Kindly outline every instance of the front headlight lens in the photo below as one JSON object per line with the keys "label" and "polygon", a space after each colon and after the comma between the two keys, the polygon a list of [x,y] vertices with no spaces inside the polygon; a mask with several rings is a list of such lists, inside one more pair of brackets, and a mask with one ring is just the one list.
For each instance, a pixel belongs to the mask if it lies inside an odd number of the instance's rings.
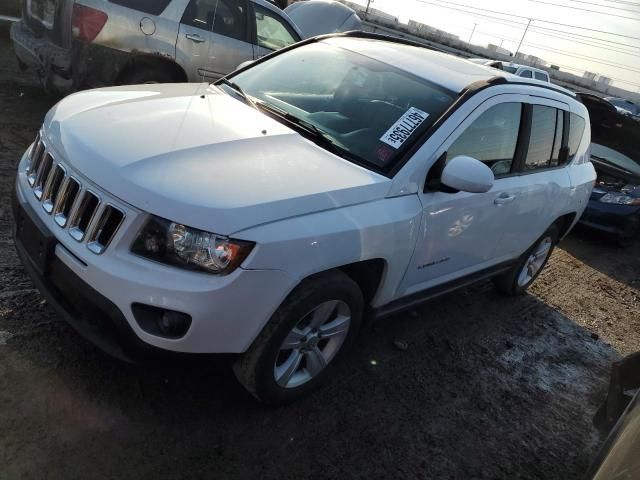
{"label": "front headlight lens", "polygon": [[640,198],[632,197],[621,192],[611,192],[604,195],[600,198],[600,202],[605,203],[627,205],[640,205]]}
{"label": "front headlight lens", "polygon": [[197,270],[217,274],[228,274],[237,268],[252,250],[254,243],[228,238],[173,222],[157,217],[152,217],[145,225],[136,237],[131,249],[134,253],[153,260],[191,270]]}

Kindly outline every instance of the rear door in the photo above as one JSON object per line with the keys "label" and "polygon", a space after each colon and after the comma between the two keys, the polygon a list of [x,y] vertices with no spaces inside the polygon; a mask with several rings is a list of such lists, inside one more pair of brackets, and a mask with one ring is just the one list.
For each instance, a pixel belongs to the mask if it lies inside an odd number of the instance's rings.
{"label": "rear door", "polygon": [[568,134],[568,104],[540,97],[532,97],[525,106],[525,121],[530,127],[530,134],[523,146],[525,153],[517,165],[520,187],[519,201],[509,216],[513,226],[503,240],[506,248],[522,253],[534,243],[558,217],[575,209],[570,203],[571,181],[566,165],[569,159],[566,150]]}
{"label": "rear door", "polygon": [[73,5],[73,0],[22,0],[22,8],[24,23],[39,37],[44,37],[60,47],[69,48],[71,44],[71,17]]}
{"label": "rear door", "polygon": [[181,20],[176,46],[176,60],[184,69],[190,81],[210,81],[215,80],[233,71],[240,63],[253,58],[253,47],[250,42],[251,32],[247,2],[246,0],[190,0],[185,10]]}
{"label": "rear door", "polygon": [[254,40],[255,58],[259,58],[279,49],[300,41],[300,37],[287,20],[276,12],[256,4],[252,2],[253,10],[252,21],[254,32]]}

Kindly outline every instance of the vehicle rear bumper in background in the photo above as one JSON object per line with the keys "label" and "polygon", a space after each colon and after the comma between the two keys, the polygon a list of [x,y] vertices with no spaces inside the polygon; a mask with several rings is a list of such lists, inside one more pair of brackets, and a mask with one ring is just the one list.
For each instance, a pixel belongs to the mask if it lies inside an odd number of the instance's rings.
{"label": "vehicle rear bumper in background", "polygon": [[10,35],[16,57],[22,67],[31,68],[36,70],[45,88],[51,91],[64,92],[70,90],[72,86],[71,73],[71,56],[69,50],[60,47],[45,38],[38,38],[22,21],[11,24]]}
{"label": "vehicle rear bumper in background", "polygon": [[610,204],[603,203],[597,200],[590,200],[586,208],[584,213],[580,219],[579,223],[599,230],[618,235],[629,235],[640,228],[640,206],[634,206]]}

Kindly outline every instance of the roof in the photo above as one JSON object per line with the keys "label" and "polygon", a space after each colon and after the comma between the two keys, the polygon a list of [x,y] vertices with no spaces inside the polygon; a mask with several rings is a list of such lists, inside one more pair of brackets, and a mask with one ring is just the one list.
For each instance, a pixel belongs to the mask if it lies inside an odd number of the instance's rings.
{"label": "roof", "polygon": [[575,93],[557,85],[544,81],[525,78],[487,66],[474,63],[460,57],[454,56],[448,53],[438,51],[421,44],[403,39],[377,34],[365,32],[348,32],[344,34],[326,35],[317,39],[369,57],[426,79],[457,93],[461,93],[474,83],[481,82],[495,81],[496,77],[503,77],[507,83],[527,84],[553,90],[575,98]]}

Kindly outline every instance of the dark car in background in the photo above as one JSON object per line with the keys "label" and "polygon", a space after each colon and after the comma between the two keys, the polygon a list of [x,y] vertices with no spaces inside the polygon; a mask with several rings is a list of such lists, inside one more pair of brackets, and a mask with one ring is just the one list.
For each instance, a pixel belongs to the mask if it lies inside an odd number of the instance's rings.
{"label": "dark car in background", "polygon": [[591,152],[591,160],[597,172],[597,179],[587,207],[580,220],[580,224],[612,234],[620,246],[630,246],[640,237],[640,122],[616,108],[608,99],[583,93],[578,96],[589,111],[592,137]]}

